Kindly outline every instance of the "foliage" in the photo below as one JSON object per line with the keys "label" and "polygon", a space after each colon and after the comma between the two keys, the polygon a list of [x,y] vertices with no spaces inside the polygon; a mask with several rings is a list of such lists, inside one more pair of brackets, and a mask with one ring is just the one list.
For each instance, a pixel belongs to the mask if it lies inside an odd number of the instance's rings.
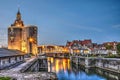
{"label": "foliage", "polygon": [[89,54],[89,57],[97,57],[97,55],[95,54]]}
{"label": "foliage", "polygon": [[107,50],[109,50],[113,49],[113,46],[111,45],[107,45],[105,46]]}
{"label": "foliage", "polygon": [[106,58],[120,58],[120,56],[118,55],[111,54],[105,57]]}
{"label": "foliage", "polygon": [[108,56],[112,56],[113,55],[112,52],[108,52]]}
{"label": "foliage", "polygon": [[9,77],[0,77],[0,80],[11,80],[11,78]]}
{"label": "foliage", "polygon": [[118,43],[116,47],[117,47],[117,51],[120,55],[120,43]]}

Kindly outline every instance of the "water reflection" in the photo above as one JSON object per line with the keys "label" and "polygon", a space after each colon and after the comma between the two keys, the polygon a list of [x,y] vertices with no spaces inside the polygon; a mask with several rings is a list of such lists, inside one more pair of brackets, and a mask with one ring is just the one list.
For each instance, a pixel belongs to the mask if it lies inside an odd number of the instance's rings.
{"label": "water reflection", "polygon": [[[57,76],[59,80],[118,80],[120,79],[118,74],[117,76],[115,73],[115,75],[108,73],[108,72],[97,69],[87,70],[89,69],[81,69],[77,66],[73,65],[75,64],[71,65],[70,62],[70,60],[68,59],[56,58],[48,57],[48,71],[51,72],[56,72]],[[111,76],[116,78],[111,78],[110,75],[113,75]]]}
{"label": "water reflection", "polygon": [[62,71],[70,70],[70,60],[68,59],[60,59],[56,58],[48,57],[48,64],[49,68],[48,66],[48,72],[54,72],[59,73],[57,72],[64,70]]}

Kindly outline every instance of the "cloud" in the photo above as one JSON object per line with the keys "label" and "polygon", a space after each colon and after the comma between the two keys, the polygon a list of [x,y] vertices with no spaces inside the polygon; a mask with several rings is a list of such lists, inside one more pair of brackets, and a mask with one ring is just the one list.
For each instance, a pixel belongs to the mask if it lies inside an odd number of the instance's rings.
{"label": "cloud", "polygon": [[120,24],[116,25],[111,26],[114,28],[116,28],[120,29]]}
{"label": "cloud", "polygon": [[79,26],[80,29],[89,30],[91,31],[102,32],[102,30],[96,27],[91,27],[83,26]]}
{"label": "cloud", "polygon": [[102,32],[102,29],[101,29],[97,27],[93,27],[89,26],[91,27],[86,26],[76,25],[69,25],[71,26],[78,29],[89,31]]}

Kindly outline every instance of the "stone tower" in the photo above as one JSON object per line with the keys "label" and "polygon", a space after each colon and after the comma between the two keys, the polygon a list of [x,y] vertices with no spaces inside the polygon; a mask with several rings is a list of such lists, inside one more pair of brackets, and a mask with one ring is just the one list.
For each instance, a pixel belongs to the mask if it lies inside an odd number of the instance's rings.
{"label": "stone tower", "polygon": [[21,14],[18,8],[18,11],[16,15],[16,19],[12,25],[11,23],[11,25],[8,29],[8,48],[11,49],[22,50],[21,46],[22,47],[21,41],[22,43],[22,31],[24,27],[24,24],[22,20],[21,19]]}
{"label": "stone tower", "polygon": [[27,44],[27,49],[28,53],[36,53],[37,51],[37,26],[31,25],[27,26],[24,28],[24,30],[26,33],[24,36],[27,36],[23,38],[25,38],[26,46]]}
{"label": "stone tower", "polygon": [[37,26],[32,25],[28,26],[25,26],[21,18],[21,14],[19,8],[18,10],[15,21],[14,22],[9,28],[8,26],[8,49],[14,49],[19,50],[26,53],[30,53],[37,54]]}

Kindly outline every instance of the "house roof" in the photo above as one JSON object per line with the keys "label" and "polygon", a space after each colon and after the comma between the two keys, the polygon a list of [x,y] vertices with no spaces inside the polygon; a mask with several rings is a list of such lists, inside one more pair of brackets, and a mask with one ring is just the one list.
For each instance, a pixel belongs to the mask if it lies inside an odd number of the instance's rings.
{"label": "house roof", "polygon": [[20,51],[16,50],[12,50],[3,48],[0,48],[0,58],[10,57],[17,56],[24,55],[27,54]]}
{"label": "house roof", "polygon": [[67,46],[71,46],[75,43],[82,45],[85,45],[92,44],[92,42],[89,38],[88,40],[82,40],[84,41],[78,40],[74,40],[71,42],[67,42]]}

